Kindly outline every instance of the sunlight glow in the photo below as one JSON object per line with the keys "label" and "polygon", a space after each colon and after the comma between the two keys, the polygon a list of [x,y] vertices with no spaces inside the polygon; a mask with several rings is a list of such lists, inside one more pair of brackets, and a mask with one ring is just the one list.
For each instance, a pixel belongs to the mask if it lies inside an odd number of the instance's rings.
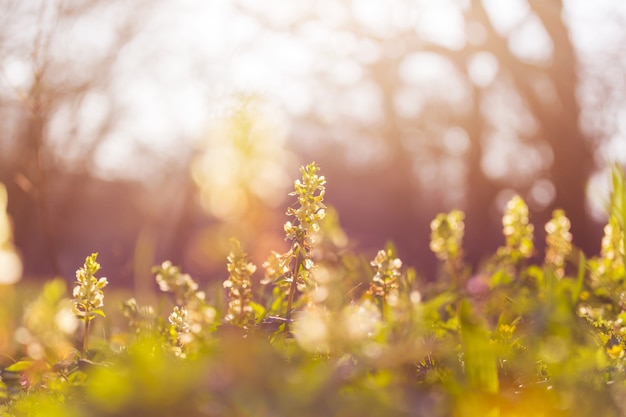
{"label": "sunlight glow", "polygon": [[258,198],[265,203],[272,206],[282,201],[289,185],[289,178],[285,167],[290,165],[291,154],[284,148],[287,132],[287,123],[283,113],[277,108],[258,97],[242,97],[233,114],[215,121],[201,145],[203,149],[192,165],[192,175],[200,190],[201,201],[204,208],[216,217],[223,220],[234,220],[244,215],[252,203],[251,199]]}
{"label": "sunlight glow", "polygon": [[548,206],[552,203],[556,196],[557,191],[554,185],[550,180],[544,179],[538,179],[533,185],[530,191],[530,199],[529,203],[537,209],[543,209]]}
{"label": "sunlight glow", "polygon": [[533,15],[527,17],[524,23],[513,33],[509,39],[509,47],[514,54],[523,59],[533,62],[545,62],[549,60],[553,53],[553,44],[546,30],[539,20],[537,16]]}
{"label": "sunlight glow", "polygon": [[435,2],[431,1],[422,1],[421,3],[423,10],[416,16],[415,27],[417,33],[422,37],[434,43],[440,44],[453,49],[459,49],[466,43],[465,32],[465,23],[462,11],[458,6],[456,1],[446,0],[439,0]]}
{"label": "sunlight glow", "polygon": [[530,8],[525,0],[509,0],[505,3],[500,0],[484,0],[485,7],[490,18],[498,32],[503,35],[507,35],[514,31],[522,22],[530,12]]}
{"label": "sunlight glow", "polygon": [[[471,5],[468,0],[308,0],[294,1],[214,0],[207,2],[184,0],[177,2],[157,1],[142,10],[134,23],[141,29],[107,59],[102,60],[116,42],[122,14],[129,12],[122,2],[99,8],[62,27],[50,48],[56,67],[45,81],[60,86],[60,94],[80,96],[75,101],[59,99],[51,107],[46,139],[61,163],[81,164],[86,155],[90,155],[89,169],[103,177],[154,179],[172,165],[185,166],[193,159],[193,144],[201,143],[192,168],[204,207],[220,219],[236,219],[257,199],[271,206],[281,199],[289,182],[284,167],[292,158],[286,147],[315,151],[323,140],[342,144],[349,165],[363,165],[388,160],[388,135],[379,133],[384,125],[400,124],[403,131],[441,117],[443,125],[473,107],[472,90],[481,89],[480,111],[489,131],[481,166],[489,178],[501,180],[517,172],[538,204],[552,199],[549,188],[529,178],[551,165],[551,149],[539,147],[532,151],[517,142],[521,136],[538,136],[539,124],[507,80],[507,64],[486,46],[488,24],[467,18]],[[512,54],[532,64],[548,64],[554,52],[550,37],[526,0],[482,1],[495,29],[507,42]],[[564,14],[583,64],[597,66],[610,90],[623,90],[623,74],[584,60],[601,45],[621,42],[621,25],[603,25],[606,10],[624,9],[622,2],[599,0],[600,9],[583,0],[566,1]],[[417,127],[418,132],[405,133],[413,158],[421,147],[435,148],[451,161],[441,163],[452,171],[448,177],[436,169],[416,169],[428,178],[457,180],[464,170],[460,167],[473,139],[461,128],[433,131]],[[583,129],[609,141],[595,155],[602,160],[626,155],[622,112],[616,111],[611,124],[586,110],[591,107],[603,108],[599,86],[580,84]],[[20,99],[35,82],[29,54],[8,52],[0,64],[0,91],[11,100]],[[218,112],[224,101],[241,92],[266,99],[258,120],[250,121],[248,141],[244,146],[228,138],[244,128]],[[558,110],[558,92],[549,77],[529,76],[529,84],[542,102]],[[89,80],[89,72],[99,73],[96,62],[107,68],[98,84],[85,91],[71,89],[74,78]],[[36,34],[32,24],[25,25],[17,44],[26,52]],[[53,28],[54,7],[45,7],[44,33]],[[31,23],[33,3],[20,6],[28,9]],[[290,132],[290,122],[299,127]]]}
{"label": "sunlight glow", "polygon": [[467,133],[463,128],[457,127],[451,127],[444,132],[443,139],[443,143],[448,152],[452,155],[463,155],[470,147],[470,139]]}
{"label": "sunlight glow", "polygon": [[494,55],[488,52],[478,52],[471,57],[468,64],[468,74],[474,84],[479,87],[486,87],[490,85],[497,75],[499,68],[498,60]]}
{"label": "sunlight glow", "polygon": [[437,54],[428,52],[417,52],[415,53],[407,54],[401,63],[398,69],[399,77],[409,85],[415,85],[423,96],[432,101],[442,101],[453,105],[464,104],[468,101],[468,92],[465,84],[455,68],[449,60]]}
{"label": "sunlight glow", "polygon": [[5,185],[0,182],[0,285],[10,285],[15,283],[21,279],[22,273],[22,264],[19,256],[13,246],[13,235],[10,220],[7,213],[8,197]]}

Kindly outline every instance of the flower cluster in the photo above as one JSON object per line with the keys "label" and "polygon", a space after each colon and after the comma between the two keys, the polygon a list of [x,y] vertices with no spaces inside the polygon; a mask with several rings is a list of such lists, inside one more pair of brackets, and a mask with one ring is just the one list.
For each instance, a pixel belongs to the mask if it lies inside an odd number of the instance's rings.
{"label": "flower cluster", "polygon": [[560,277],[565,276],[565,262],[572,250],[572,235],[570,232],[571,225],[563,210],[558,209],[553,211],[552,218],[545,226],[546,234],[546,242],[545,263],[553,268],[556,274]]}
{"label": "flower cluster", "polygon": [[600,256],[589,260],[591,285],[596,295],[613,300],[614,304],[619,305],[621,311],[626,311],[626,284],[624,280],[626,272],[626,174],[615,164],[612,173],[612,189],[609,202],[609,217],[608,222],[604,228],[604,235],[601,242]]}
{"label": "flower cluster", "polygon": [[302,176],[302,180],[296,180],[294,184],[294,191],[288,195],[297,196],[297,201],[295,205],[288,208],[286,215],[294,217],[293,221],[287,221],[284,226],[286,240],[291,241],[291,248],[284,254],[273,252],[263,266],[265,270],[265,278],[262,282],[267,283],[271,282],[288,288],[287,314],[291,311],[295,297],[296,289],[303,292],[312,285],[311,274],[314,264],[311,254],[315,236],[320,230],[319,222],[324,218],[326,207],[323,203],[326,179],[318,174],[320,168],[313,162],[300,169]]}
{"label": "flower cluster", "polygon": [[169,334],[172,345],[172,351],[176,357],[186,358],[185,346],[193,340],[193,335],[191,332],[191,326],[189,322],[189,315],[187,310],[183,307],[175,306],[172,312],[168,317],[168,322],[170,323]]}
{"label": "flower cluster", "polygon": [[400,269],[402,266],[402,261],[398,258],[394,258],[392,249],[386,250],[379,250],[374,260],[370,263],[375,269],[375,273],[370,286],[369,293],[384,301],[391,301],[397,297],[399,286],[398,281],[401,275]]}
{"label": "flower cluster", "polygon": [[620,227],[618,219],[612,215],[604,229],[604,235],[601,242],[601,250],[599,259],[595,259],[591,261],[592,279],[597,287],[610,285],[623,280],[623,276],[626,275],[626,250],[625,234]]}
{"label": "flower cluster", "polygon": [[529,208],[520,196],[516,195],[507,204],[505,213],[502,219],[503,231],[506,241],[506,246],[499,248],[498,255],[509,258],[514,265],[521,260],[530,258],[533,254],[534,250],[533,237],[534,227],[529,222]]}
{"label": "flower cluster", "polygon": [[298,207],[290,207],[287,211],[287,215],[295,217],[295,224],[290,221],[285,223],[285,227],[286,238],[293,241],[306,242],[312,242],[315,233],[320,232],[319,222],[324,218],[326,206],[323,203],[325,192],[325,186],[326,180],[324,176],[317,176],[320,169],[314,162],[304,167],[301,167],[302,180],[296,180],[294,184],[294,191],[289,194],[291,196],[297,196]]}
{"label": "flower cluster", "polygon": [[205,293],[198,290],[198,284],[187,274],[181,273],[180,268],[174,265],[169,261],[164,261],[161,265],[153,268],[153,271],[156,275],[156,280],[161,291],[166,292],[170,292],[174,294],[176,304],[181,305],[191,303],[203,302],[205,298]]}
{"label": "flower cluster", "polygon": [[135,298],[131,298],[121,302],[122,315],[126,320],[130,329],[136,334],[140,333],[141,331],[154,330],[155,326],[156,314],[155,310],[150,306],[139,306]]}
{"label": "flower cluster", "polygon": [[100,269],[100,264],[96,261],[98,253],[94,253],[87,257],[85,261],[84,266],[76,271],[76,276],[77,282],[73,290],[73,295],[74,299],[73,310],[74,314],[80,319],[86,322],[90,321],[97,315],[104,315],[101,309],[104,304],[104,294],[102,290],[108,283],[107,278],[96,278],[95,275]]}
{"label": "flower cluster", "polygon": [[441,261],[454,261],[458,259],[462,256],[462,242],[465,228],[464,221],[464,213],[459,210],[454,210],[447,214],[443,213],[438,214],[434,220],[430,223],[431,235],[430,248]]}
{"label": "flower cluster", "polygon": [[170,261],[165,261],[159,266],[152,269],[156,274],[156,280],[161,290],[174,294],[176,304],[169,318],[171,336],[177,344],[182,345],[190,341],[194,338],[201,338],[208,326],[213,326],[217,314],[214,308],[206,304],[204,291],[198,291],[198,284],[187,274],[182,273],[179,267],[173,266]]}
{"label": "flower cluster", "polygon": [[291,251],[284,254],[275,251],[271,251],[267,261],[262,265],[265,270],[264,277],[261,281],[261,284],[278,283],[282,281],[288,276],[290,269]]}
{"label": "flower cluster", "polygon": [[615,216],[611,216],[608,223],[604,229],[604,236],[601,243],[601,257],[609,263],[611,264],[609,268],[616,270],[623,269],[626,257],[624,232],[621,228],[617,219]]}
{"label": "flower cluster", "polygon": [[440,260],[444,261],[449,274],[453,279],[458,285],[461,275],[463,251],[462,248],[462,243],[465,227],[464,220],[465,214],[459,210],[454,210],[449,213],[440,213],[436,217],[430,224],[431,234],[430,248]]}
{"label": "flower cluster", "polygon": [[225,318],[226,321],[235,324],[244,325],[250,321],[253,310],[249,303],[252,299],[252,289],[251,276],[256,270],[256,266],[248,261],[248,256],[242,249],[240,242],[235,239],[231,239],[231,251],[227,258],[229,275],[228,279],[224,281],[223,285],[228,291],[228,296],[229,300],[228,307],[228,311]]}
{"label": "flower cluster", "polygon": [[175,306],[171,314],[169,315],[168,320],[173,327],[177,334],[184,334],[190,332],[190,326],[188,322],[188,314],[187,310],[183,307]]}

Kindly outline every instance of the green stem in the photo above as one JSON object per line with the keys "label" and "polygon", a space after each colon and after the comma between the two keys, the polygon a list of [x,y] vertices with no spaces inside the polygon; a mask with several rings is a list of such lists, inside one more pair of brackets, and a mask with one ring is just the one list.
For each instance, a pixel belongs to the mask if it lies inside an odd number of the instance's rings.
{"label": "green stem", "polygon": [[91,320],[87,317],[86,316],[84,333],[83,337],[82,356],[85,357],[87,350],[88,344],[89,332]]}
{"label": "green stem", "polygon": [[301,249],[299,243],[296,248],[296,260],[289,294],[288,299],[286,317],[288,318],[290,317],[295,297],[297,286],[297,280],[300,269],[301,263],[301,252],[300,254]]}
{"label": "green stem", "polygon": [[446,262],[447,270],[448,268],[448,273],[451,277],[454,288],[458,288],[461,286],[460,277],[458,273],[458,270],[455,264],[456,263],[454,259],[452,260],[448,259]]}
{"label": "green stem", "polygon": [[386,294],[380,297],[379,298],[379,306],[382,316],[383,321],[386,322],[388,317],[386,298]]}
{"label": "green stem", "polygon": [[288,299],[286,317],[288,318],[290,317],[295,295],[297,284],[296,282],[297,278],[297,273],[294,275],[289,294]]}

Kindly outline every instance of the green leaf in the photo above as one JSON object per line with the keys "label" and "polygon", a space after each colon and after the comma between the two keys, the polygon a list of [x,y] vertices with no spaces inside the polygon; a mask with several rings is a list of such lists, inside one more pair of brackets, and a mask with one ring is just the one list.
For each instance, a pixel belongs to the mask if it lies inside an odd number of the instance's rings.
{"label": "green leaf", "polygon": [[29,369],[33,366],[35,362],[33,361],[29,361],[25,360],[23,361],[18,361],[4,369],[9,372],[21,372]]}
{"label": "green leaf", "polygon": [[618,164],[614,164],[612,168],[612,189],[610,199],[610,204],[609,213],[616,217],[623,231],[626,229],[626,175]]}
{"label": "green leaf", "polygon": [[92,310],[90,313],[94,315],[97,315],[102,317],[106,317],[105,312],[100,309],[95,309],[97,310]]}
{"label": "green leaf", "polygon": [[586,266],[586,258],[582,252],[580,252],[578,272],[576,284],[572,292],[572,302],[574,305],[577,303],[583,288],[585,276]]}
{"label": "green leaf", "polygon": [[42,297],[51,305],[58,303],[66,294],[67,285],[64,279],[57,278],[52,280],[45,283],[44,288],[42,293]]}
{"label": "green leaf", "polygon": [[0,379],[0,400],[6,400],[8,397],[7,387],[5,383],[3,382],[1,378]]}
{"label": "green leaf", "polygon": [[472,387],[488,393],[497,393],[499,389],[499,382],[497,368],[497,361],[495,349],[490,339],[490,334],[486,326],[482,320],[475,315],[470,304],[467,300],[463,300],[459,307],[459,314],[460,328],[463,345],[465,369],[466,376],[469,383]]}
{"label": "green leaf", "polygon": [[532,265],[527,268],[526,272],[528,276],[528,277],[532,278],[538,287],[542,287],[544,283],[545,280],[544,271],[543,269],[536,265]]}
{"label": "green leaf", "polygon": [[253,301],[250,302],[250,307],[252,308],[254,315],[254,316],[258,322],[262,320],[265,317],[266,311],[265,307]]}
{"label": "green leaf", "polygon": [[502,285],[507,285],[513,282],[513,277],[504,269],[500,269],[491,275],[489,281],[489,285],[492,289]]}

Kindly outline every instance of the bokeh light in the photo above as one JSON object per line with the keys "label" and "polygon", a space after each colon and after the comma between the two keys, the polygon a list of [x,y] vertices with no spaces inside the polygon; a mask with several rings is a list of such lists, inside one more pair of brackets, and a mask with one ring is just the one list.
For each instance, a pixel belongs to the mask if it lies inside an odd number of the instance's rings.
{"label": "bokeh light", "polygon": [[275,206],[282,202],[292,182],[286,168],[292,165],[293,156],[286,148],[288,123],[283,113],[270,103],[258,97],[245,97],[234,101],[232,114],[216,120],[203,141],[199,144],[200,150],[192,166],[192,175],[199,189],[202,206],[210,213],[219,219],[231,221],[241,219],[254,205],[251,200],[257,198],[269,206]]}
{"label": "bokeh light", "polygon": [[[138,230],[150,230],[157,259],[175,247],[174,259],[198,259],[214,246],[199,243],[233,233],[252,236],[280,221],[293,175],[299,165],[314,159],[335,176],[328,192],[351,232],[370,253],[388,238],[397,242],[401,253],[428,264],[423,237],[436,212],[458,208],[468,211],[468,237],[477,252],[467,254],[476,262],[498,244],[497,215],[503,196],[514,192],[524,196],[541,223],[556,206],[563,206],[572,217],[575,238],[588,251],[598,250],[603,212],[596,200],[607,197],[598,175],[611,160],[626,163],[624,113],[626,97],[623,23],[626,19],[626,7],[619,0],[603,0],[591,7],[583,0],[571,0],[544,6],[532,1],[460,0],[420,1],[398,0],[273,0],[261,3],[245,0],[194,2],[97,0],[61,2],[4,0],[0,50],[0,180],[8,186],[17,245],[29,274],[72,273],[71,267],[85,255],[72,252],[101,242],[78,237],[90,215],[106,216],[107,232],[121,226],[136,225],[116,242],[109,233],[100,233],[104,259],[115,259],[125,279],[129,277]],[[31,270],[31,260],[46,252],[42,265]]]}
{"label": "bokeh light", "polygon": [[20,280],[22,276],[22,265],[21,260],[13,246],[12,239],[13,235],[9,218],[6,211],[7,209],[8,197],[6,187],[0,182],[0,285],[8,285],[13,284]]}

